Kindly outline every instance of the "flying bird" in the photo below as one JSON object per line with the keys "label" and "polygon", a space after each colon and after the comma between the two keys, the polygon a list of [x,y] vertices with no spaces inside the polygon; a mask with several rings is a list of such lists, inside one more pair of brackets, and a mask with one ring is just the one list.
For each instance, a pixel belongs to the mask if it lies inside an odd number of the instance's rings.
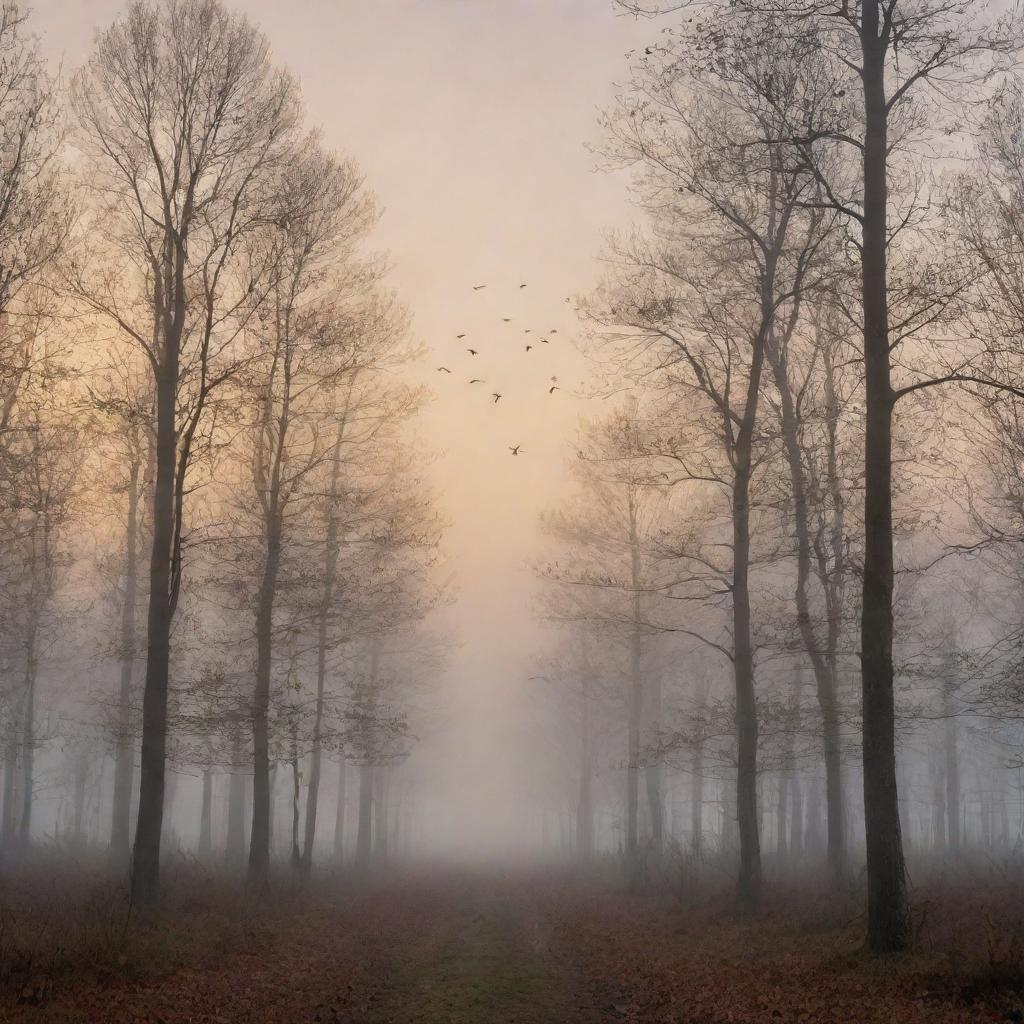
{"label": "flying bird", "polygon": [[457,335],[457,340],[461,340],[465,338],[466,334],[465,333]]}
{"label": "flying bird", "polygon": [[532,351],[531,350],[533,346],[528,344],[524,347],[526,352]]}
{"label": "flying bird", "polygon": [[528,334],[532,333],[531,329],[525,329],[523,333]]}
{"label": "flying bird", "polygon": [[439,373],[440,372],[451,373],[452,371],[446,367],[442,366],[441,366],[437,368]]}
{"label": "flying bird", "polygon": [[497,404],[499,400],[503,397],[500,393],[493,393],[494,404]]}
{"label": "flying bird", "polygon": [[511,318],[503,318],[503,322],[507,323],[511,322]]}
{"label": "flying bird", "polygon": [[514,456],[518,456],[520,454],[526,454],[521,452],[521,445],[517,445],[509,449]]}
{"label": "flying bird", "polygon": [[545,344],[549,344],[549,343],[548,339],[544,338],[539,338],[540,342]]}
{"label": "flying bird", "polygon": [[471,356],[474,356],[478,354],[478,351],[472,348],[468,348],[467,350]]}
{"label": "flying bird", "polygon": [[553,335],[558,333],[557,329],[551,329],[548,333]]}
{"label": "flying bird", "polygon": [[561,389],[556,385],[552,385],[549,389],[548,393],[551,394],[555,391]]}
{"label": "flying bird", "polygon": [[475,378],[477,379],[472,379],[468,382],[471,384],[486,382],[482,379]]}
{"label": "flying bird", "polygon": [[520,289],[524,289],[528,286],[526,285],[528,284],[524,283],[519,285]]}
{"label": "flying bird", "polygon": [[473,286],[473,290],[478,291],[483,289],[487,287],[487,285],[485,284],[479,284],[481,285]]}

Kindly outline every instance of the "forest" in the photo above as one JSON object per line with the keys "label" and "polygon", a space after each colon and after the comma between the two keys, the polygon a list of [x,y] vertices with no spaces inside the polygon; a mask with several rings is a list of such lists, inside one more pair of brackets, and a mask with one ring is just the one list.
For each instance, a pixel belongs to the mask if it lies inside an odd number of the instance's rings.
{"label": "forest", "polygon": [[1024,12],[1005,0],[572,0],[354,4],[304,0],[288,11],[267,0],[2,0],[0,33],[0,1022],[474,1024],[1024,1021]]}

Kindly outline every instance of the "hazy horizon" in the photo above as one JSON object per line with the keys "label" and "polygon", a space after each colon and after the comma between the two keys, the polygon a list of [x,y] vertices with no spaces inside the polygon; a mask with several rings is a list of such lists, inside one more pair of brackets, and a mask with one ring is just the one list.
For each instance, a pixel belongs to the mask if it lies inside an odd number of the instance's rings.
{"label": "hazy horizon", "polygon": [[[431,471],[448,522],[442,549],[454,584],[455,602],[431,618],[457,639],[442,680],[451,722],[414,752],[419,771],[428,770],[439,822],[433,838],[453,851],[471,844],[494,852],[539,843],[536,820],[526,802],[530,701],[523,696],[545,633],[530,604],[537,589],[530,566],[539,549],[538,515],[563,495],[564,470],[580,418],[597,418],[604,402],[575,395],[587,377],[586,361],[576,352],[577,320],[568,298],[591,290],[602,272],[598,256],[605,233],[634,221],[624,175],[602,171],[588,145],[601,141],[597,119],[628,70],[627,52],[658,31],[617,11],[610,0],[528,0],[477,2],[376,0],[371,4],[315,0],[283,5],[263,0],[235,4],[269,37],[274,59],[291,70],[301,84],[311,125],[321,127],[325,145],[355,159],[385,212],[370,244],[387,252],[392,269],[387,280],[412,315],[411,339],[426,349],[411,373],[433,391],[433,400],[414,425],[426,451],[438,453]],[[68,79],[89,54],[94,34],[126,8],[122,0],[37,0],[31,10],[46,53]],[[496,407],[489,396],[496,389],[504,396]],[[548,395],[553,376],[561,390]]]}

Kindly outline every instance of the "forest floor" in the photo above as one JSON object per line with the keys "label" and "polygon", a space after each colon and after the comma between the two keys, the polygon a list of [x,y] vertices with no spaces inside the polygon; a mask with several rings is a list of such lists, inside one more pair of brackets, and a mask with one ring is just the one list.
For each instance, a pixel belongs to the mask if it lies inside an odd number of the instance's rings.
{"label": "forest floor", "polygon": [[121,888],[97,870],[71,885],[69,876],[36,868],[0,882],[0,1021],[16,1024],[474,1024],[586,1024],[621,1021],[639,1024],[764,1024],[778,1022],[894,1024],[1024,1021],[1024,892],[1004,879],[980,885],[976,879],[917,894],[917,951],[906,956],[877,960],[863,951],[859,901],[779,893],[755,916],[736,917],[720,895],[641,896],[556,874],[441,871],[363,881],[324,881],[304,891],[283,891],[255,906],[193,868],[168,874],[166,908],[151,921],[127,916]]}

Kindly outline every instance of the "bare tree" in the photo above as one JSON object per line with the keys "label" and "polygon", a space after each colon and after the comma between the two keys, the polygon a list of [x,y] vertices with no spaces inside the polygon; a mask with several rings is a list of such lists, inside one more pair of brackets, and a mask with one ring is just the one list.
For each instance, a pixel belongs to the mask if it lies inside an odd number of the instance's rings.
{"label": "bare tree", "polygon": [[[60,621],[54,601],[68,564],[66,529],[74,513],[79,459],[79,431],[71,424],[61,398],[63,369],[46,351],[45,343],[36,352],[33,369],[23,376],[18,402],[11,411],[4,453],[6,501],[0,520],[0,548],[5,564],[4,599],[8,641],[16,645],[18,674],[5,763],[4,838],[24,846],[31,840],[35,775],[35,753],[40,741],[37,724],[39,665]],[[20,785],[20,810],[14,808]]]}
{"label": "bare tree", "polygon": [[187,496],[197,485],[195,466],[210,440],[216,394],[244,363],[238,340],[273,280],[272,263],[252,237],[287,215],[279,200],[279,185],[296,152],[301,108],[292,78],[271,66],[266,40],[243,18],[230,13],[215,0],[173,0],[160,7],[138,1],[99,37],[90,61],[74,82],[73,99],[83,163],[83,182],[96,196],[95,212],[88,229],[104,256],[104,265],[70,269],[70,285],[89,310],[111,322],[141,349],[151,369],[155,403],[155,468],[139,814],[132,863],[132,895],[142,905],[157,898],[167,735],[167,709],[171,655],[171,626],[181,589]]}
{"label": "bare tree", "polygon": [[[112,588],[119,615],[114,653],[120,666],[115,709],[108,726],[114,742],[115,765],[111,820],[110,848],[113,859],[126,863],[130,853],[131,814],[135,755],[138,733],[135,673],[139,650],[138,611],[140,600],[139,554],[149,520],[153,461],[151,392],[145,386],[146,371],[138,365],[135,352],[126,355],[115,351],[111,366],[102,372],[97,383],[89,386],[90,403],[97,421],[95,432],[101,445],[103,478],[112,480],[112,493],[123,497],[124,519],[123,547],[117,551],[116,566],[100,568],[112,576]],[[109,492],[101,500],[109,502]]]}
{"label": "bare tree", "polygon": [[258,351],[245,377],[256,409],[252,446],[253,489],[261,514],[263,546],[255,613],[256,673],[253,707],[254,761],[254,804],[249,859],[249,884],[257,888],[266,886],[269,863],[269,724],[275,599],[291,522],[307,514],[319,493],[309,485],[317,469],[332,459],[338,428],[331,395],[360,364],[359,323],[340,306],[344,295],[373,284],[373,271],[355,264],[354,250],[373,220],[373,209],[355,169],[315,150],[291,172],[287,187],[290,209],[265,243],[275,251],[276,274],[268,304],[266,329],[251,329]]}
{"label": "bare tree", "polygon": [[[640,774],[647,770],[652,845],[658,850],[663,838],[663,800],[660,784],[660,765],[645,752],[645,724],[649,738],[660,729],[660,679],[650,660],[650,639],[662,631],[655,610],[666,584],[657,541],[667,509],[665,481],[653,478],[639,438],[644,426],[635,403],[586,428],[580,436],[574,475],[580,490],[575,501],[545,515],[542,522],[546,533],[559,545],[557,556],[539,568],[543,578],[551,585],[544,605],[551,621],[584,625],[620,645],[626,659],[626,730],[625,853],[628,872],[636,880],[640,871]],[[584,731],[581,756],[590,761],[588,677],[583,673],[581,702]]]}
{"label": "bare tree", "polygon": [[610,281],[592,312],[597,324],[628,329],[626,356],[699,399],[706,413],[708,437],[717,452],[712,466],[700,468],[704,453],[680,451],[675,473],[680,480],[708,480],[726,489],[731,508],[732,554],[729,585],[732,603],[732,657],[735,676],[740,850],[739,897],[746,904],[757,900],[761,880],[756,786],[758,737],[750,592],[752,481],[765,450],[759,423],[767,347],[794,330],[824,232],[822,216],[813,208],[814,178],[786,144],[774,141],[785,124],[772,101],[776,90],[796,102],[807,92],[796,54],[771,55],[767,47],[741,47],[739,38],[716,52],[722,59],[698,57],[692,76],[669,43],[661,60],[644,63],[633,92],[608,123],[613,155],[638,167],[644,204],[652,215],[652,236],[618,246],[613,256],[624,270]]}

